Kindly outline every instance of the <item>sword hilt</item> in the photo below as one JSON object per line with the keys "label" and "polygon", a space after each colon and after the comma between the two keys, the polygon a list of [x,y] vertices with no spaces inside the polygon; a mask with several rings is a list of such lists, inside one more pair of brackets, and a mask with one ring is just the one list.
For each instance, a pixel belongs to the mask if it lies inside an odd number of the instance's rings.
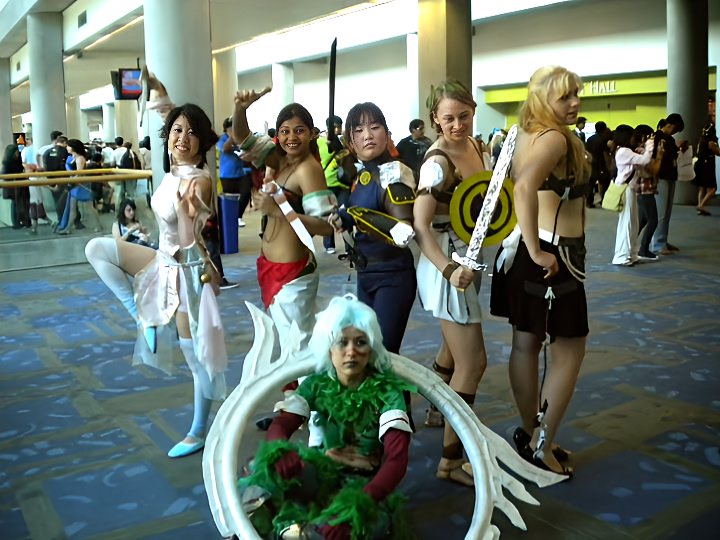
{"label": "sword hilt", "polygon": [[487,268],[487,264],[479,263],[475,260],[467,257],[460,256],[457,252],[453,252],[452,257],[453,261],[474,271],[483,271]]}

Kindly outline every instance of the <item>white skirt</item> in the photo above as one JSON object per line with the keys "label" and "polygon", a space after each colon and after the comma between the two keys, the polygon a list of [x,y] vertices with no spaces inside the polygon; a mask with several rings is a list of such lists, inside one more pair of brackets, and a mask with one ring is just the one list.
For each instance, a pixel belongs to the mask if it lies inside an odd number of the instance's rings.
{"label": "white skirt", "polygon": [[[461,324],[480,323],[482,319],[482,313],[479,303],[478,296],[479,280],[471,284],[462,293],[443,277],[441,273],[424,254],[421,254],[417,266],[418,295],[425,311],[431,311],[434,317],[451,321]],[[446,232],[433,231],[438,244],[445,254],[450,258],[455,250],[462,257],[467,249],[467,245],[457,237],[454,231]],[[481,256],[479,262],[483,262]]]}
{"label": "white skirt", "polygon": [[624,196],[625,203],[622,210],[619,215],[618,224],[616,234],[615,250],[612,264],[619,265],[627,265],[636,262],[639,258],[638,254],[639,250],[639,220],[638,213],[637,196],[633,189],[636,180],[632,180],[626,189]]}

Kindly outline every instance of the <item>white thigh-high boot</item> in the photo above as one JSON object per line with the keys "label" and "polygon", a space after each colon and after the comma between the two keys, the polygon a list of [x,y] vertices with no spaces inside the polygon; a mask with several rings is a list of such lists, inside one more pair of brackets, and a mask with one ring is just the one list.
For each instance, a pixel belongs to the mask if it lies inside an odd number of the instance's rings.
{"label": "white thigh-high boot", "polygon": [[190,444],[180,441],[167,453],[170,458],[182,457],[197,452],[203,448],[208,427],[208,420],[213,400],[205,396],[212,394],[212,384],[205,368],[200,364],[195,353],[192,339],[186,338],[179,338],[180,346],[193,376],[194,388],[194,408],[192,425],[187,435],[194,438],[197,442]]}
{"label": "white thigh-high boot", "polygon": [[112,238],[92,238],[85,247],[85,254],[88,261],[93,267],[100,278],[121,302],[133,318],[137,321],[137,311],[135,303],[133,286],[128,276],[120,267],[118,250],[116,240]]}
{"label": "white thigh-high boot", "polygon": [[[85,247],[85,256],[101,279],[121,302],[140,327],[141,323],[138,319],[137,310],[134,297],[134,289],[129,277],[120,266],[117,244],[115,238],[92,238]],[[157,340],[155,327],[143,328],[143,333],[151,353],[157,352]]]}

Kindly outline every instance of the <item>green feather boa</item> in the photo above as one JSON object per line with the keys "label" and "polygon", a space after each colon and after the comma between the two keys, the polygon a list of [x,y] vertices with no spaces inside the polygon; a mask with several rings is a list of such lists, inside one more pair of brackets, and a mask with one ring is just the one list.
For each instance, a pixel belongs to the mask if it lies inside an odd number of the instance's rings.
{"label": "green feather boa", "polygon": [[[357,389],[347,388],[342,383],[326,374],[314,375],[310,377],[315,388],[315,400],[312,404],[313,410],[322,411],[318,416],[317,422],[324,430],[325,444],[327,448],[340,448],[344,446],[345,427],[351,425],[358,434],[366,433],[378,421],[377,412],[385,407],[388,400],[404,391],[416,392],[417,388],[400,379],[390,371],[372,373]],[[368,443],[375,444],[375,440]],[[363,451],[363,444],[359,449]]]}

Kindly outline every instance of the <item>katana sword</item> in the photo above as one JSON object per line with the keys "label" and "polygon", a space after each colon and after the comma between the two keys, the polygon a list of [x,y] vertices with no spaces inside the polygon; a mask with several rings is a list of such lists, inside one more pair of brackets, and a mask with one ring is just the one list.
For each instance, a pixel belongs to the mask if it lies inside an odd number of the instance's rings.
{"label": "katana sword", "polygon": [[342,145],[338,137],[335,133],[335,125],[333,119],[335,115],[334,109],[335,103],[336,62],[337,56],[337,38],[335,38],[331,46],[329,70],[329,112],[328,117],[329,121],[326,126],[327,130],[327,140],[329,153],[332,154],[328,163],[332,161],[335,153],[342,150]]}
{"label": "katana sword", "polygon": [[472,270],[477,271],[485,270],[488,265],[479,263],[477,261],[499,198],[500,193],[512,160],[517,132],[517,125],[513,125],[507,136],[495,167],[487,191],[483,200],[483,204],[475,225],[471,239],[464,257],[455,252],[451,256],[455,262]]}

